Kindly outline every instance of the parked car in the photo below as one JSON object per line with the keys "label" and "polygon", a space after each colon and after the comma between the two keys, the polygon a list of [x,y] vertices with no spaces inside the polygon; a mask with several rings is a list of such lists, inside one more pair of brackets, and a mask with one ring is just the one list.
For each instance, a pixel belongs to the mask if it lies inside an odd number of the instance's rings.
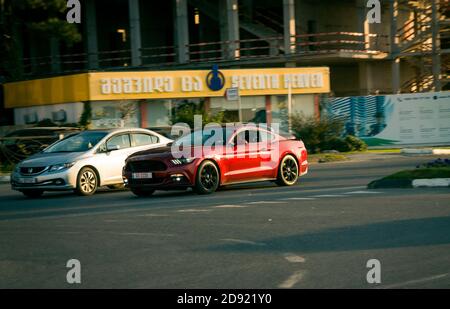
{"label": "parked car", "polygon": [[[269,129],[259,128],[244,125],[236,129],[223,127],[223,140],[221,150],[211,147],[204,147],[211,136],[207,131],[196,131],[177,140],[172,144],[165,147],[153,149],[135,153],[128,158],[123,172],[124,182],[136,196],[149,196],[156,190],[181,189],[191,187],[199,194],[208,194],[213,192],[220,186],[239,183],[271,180],[282,186],[294,185],[297,181],[299,176],[306,174],[308,169],[307,152],[302,141],[284,137]],[[191,145],[188,149],[178,150],[183,145]]]}
{"label": "parked car", "polygon": [[1,149],[0,153],[1,161],[17,162],[44,149],[53,143],[73,133],[81,131],[80,129],[71,127],[35,127],[31,128],[27,128],[13,131],[0,138]]}
{"label": "parked car", "polygon": [[172,141],[157,133],[144,129],[113,129],[109,130],[87,130],[69,136],[49,146],[41,152],[30,157],[16,165],[11,178],[12,189],[19,191],[29,197],[40,197],[44,191],[69,190],[74,190],[77,194],[86,196],[94,194],[99,186],[107,186],[112,188],[123,185],[122,176],[122,169],[128,156],[135,152],[166,145]]}

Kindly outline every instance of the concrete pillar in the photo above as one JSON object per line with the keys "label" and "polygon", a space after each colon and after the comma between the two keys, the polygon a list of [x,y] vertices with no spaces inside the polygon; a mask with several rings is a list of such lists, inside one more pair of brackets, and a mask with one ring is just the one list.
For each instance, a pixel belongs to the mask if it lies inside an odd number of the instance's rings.
{"label": "concrete pillar", "polygon": [[228,42],[228,24],[227,17],[226,4],[226,0],[220,0],[219,3],[219,22],[220,34],[221,48],[222,51],[221,56],[223,59],[227,59],[229,54],[228,49],[229,49]]}
{"label": "concrete pillar", "polygon": [[370,37],[371,29],[370,25],[367,20],[367,10],[366,3],[367,5],[367,0],[356,0],[357,12],[358,17],[357,22],[358,22],[357,26],[357,30],[358,32],[363,34],[363,36],[357,38],[360,40],[364,42],[365,43],[357,47],[367,50],[371,49],[371,39]]}
{"label": "concrete pillar", "polygon": [[60,47],[60,43],[58,39],[56,37],[52,36],[50,39],[50,43],[51,63],[51,69],[52,73],[60,73],[61,71],[61,66]]}
{"label": "concrete pillar", "polygon": [[294,0],[283,0],[283,9],[284,31],[284,44],[285,54],[287,55],[295,53],[296,49],[296,41],[295,34],[296,36],[295,17],[295,7]]}
{"label": "concrete pillar", "polygon": [[189,60],[189,49],[187,45],[189,44],[189,36],[188,19],[187,0],[175,0],[175,40],[177,48],[177,59],[179,63],[187,63]]}
{"label": "concrete pillar", "polygon": [[90,0],[86,2],[86,35],[87,39],[88,67],[89,70],[94,70],[99,68],[98,50],[97,29],[95,0]]}
{"label": "concrete pillar", "polygon": [[141,41],[140,18],[139,7],[139,0],[128,0],[129,8],[129,20],[130,24],[131,56],[131,60],[132,66],[142,66],[141,50],[142,46]]}
{"label": "concrete pillar", "polygon": [[437,1],[432,1],[432,63],[433,83],[434,91],[441,91],[441,58],[439,53],[440,49],[439,25],[439,17],[438,6]]}
{"label": "concrete pillar", "polygon": [[239,31],[239,24],[238,5],[237,0],[220,0],[219,5],[220,23],[221,39],[224,43],[222,45],[222,55],[224,59],[230,60],[234,60],[240,57],[239,44],[239,38],[240,40]]}
{"label": "concrete pillar", "polygon": [[392,92],[395,94],[400,93],[401,89],[400,88],[400,66],[399,49],[398,45],[399,41],[397,34],[397,28],[398,6],[398,0],[390,0],[389,3],[390,25],[390,56],[392,60]]}
{"label": "concrete pillar", "polygon": [[37,48],[38,44],[37,40],[34,35],[29,37],[30,47],[29,51],[30,57],[30,62],[31,68],[30,66],[31,73],[37,73],[39,69],[39,62],[37,58],[38,57]]}
{"label": "concrete pillar", "polygon": [[[11,25],[12,29],[12,38],[15,38],[11,42],[15,55],[9,58],[11,62],[12,60],[11,67],[11,79],[22,79],[24,72],[24,49],[23,51],[24,43],[24,37],[21,30],[22,24],[16,21]],[[0,75],[4,73],[0,70]]]}
{"label": "concrete pillar", "polygon": [[374,94],[374,85],[373,78],[372,67],[370,62],[360,62],[359,65],[359,87],[360,95],[367,95]]}
{"label": "concrete pillar", "polygon": [[[365,43],[357,46],[357,47],[362,49],[367,50],[371,49],[370,40],[370,31],[371,33],[370,25],[367,20],[367,0],[356,0],[357,14],[357,31],[363,35],[360,37],[354,38],[358,40]],[[370,95],[373,91],[373,87],[372,68],[370,62],[361,62],[358,64],[359,70],[359,95]]]}

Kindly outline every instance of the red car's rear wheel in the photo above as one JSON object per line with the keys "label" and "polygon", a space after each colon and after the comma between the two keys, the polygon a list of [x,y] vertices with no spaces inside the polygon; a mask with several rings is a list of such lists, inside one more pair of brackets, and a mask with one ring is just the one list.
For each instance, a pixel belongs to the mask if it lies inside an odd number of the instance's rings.
{"label": "red car's rear wheel", "polygon": [[278,185],[286,186],[290,186],[295,184],[297,182],[299,173],[299,169],[298,164],[295,158],[291,155],[286,155],[282,160],[279,166],[277,182]]}
{"label": "red car's rear wheel", "polygon": [[209,161],[205,161],[200,164],[197,172],[195,190],[199,194],[208,194],[212,193],[216,191],[219,185],[219,171],[217,167],[213,162]]}

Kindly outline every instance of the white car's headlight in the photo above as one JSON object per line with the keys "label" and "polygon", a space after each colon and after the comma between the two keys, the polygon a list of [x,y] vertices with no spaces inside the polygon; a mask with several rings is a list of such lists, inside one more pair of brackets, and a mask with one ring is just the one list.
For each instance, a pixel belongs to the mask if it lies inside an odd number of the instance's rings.
{"label": "white car's headlight", "polygon": [[50,166],[49,171],[50,172],[62,171],[63,170],[68,169],[73,166],[76,162],[70,162],[72,163],[67,163],[54,165]]}
{"label": "white car's headlight", "polygon": [[194,158],[180,158],[178,159],[172,159],[171,162],[175,165],[179,165],[188,164],[194,161],[196,159]]}

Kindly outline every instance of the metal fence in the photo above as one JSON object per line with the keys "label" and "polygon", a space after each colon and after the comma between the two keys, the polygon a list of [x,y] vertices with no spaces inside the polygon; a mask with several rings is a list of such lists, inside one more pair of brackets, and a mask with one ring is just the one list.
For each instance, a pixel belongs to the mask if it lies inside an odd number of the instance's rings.
{"label": "metal fence", "polygon": [[[142,64],[139,68],[162,68],[201,63],[206,64],[214,62],[220,62],[232,65],[236,65],[238,61],[248,59],[261,60],[272,58],[284,61],[286,54],[299,60],[304,56],[328,54],[342,52],[361,53],[370,55],[389,52],[389,36],[374,34],[367,34],[356,32],[329,32],[327,33],[303,34],[296,35],[294,42],[289,51],[285,50],[283,35],[279,36],[233,41],[227,41],[205,42],[190,44],[181,49],[176,46],[167,46],[145,47],[140,50]],[[74,73],[90,70],[105,70],[122,69],[131,67],[131,49],[103,51],[93,54],[82,53],[74,54],[66,54],[42,57],[27,58],[23,59],[24,76],[29,77]],[[180,51],[185,51],[188,61],[184,63],[178,63]]]}

